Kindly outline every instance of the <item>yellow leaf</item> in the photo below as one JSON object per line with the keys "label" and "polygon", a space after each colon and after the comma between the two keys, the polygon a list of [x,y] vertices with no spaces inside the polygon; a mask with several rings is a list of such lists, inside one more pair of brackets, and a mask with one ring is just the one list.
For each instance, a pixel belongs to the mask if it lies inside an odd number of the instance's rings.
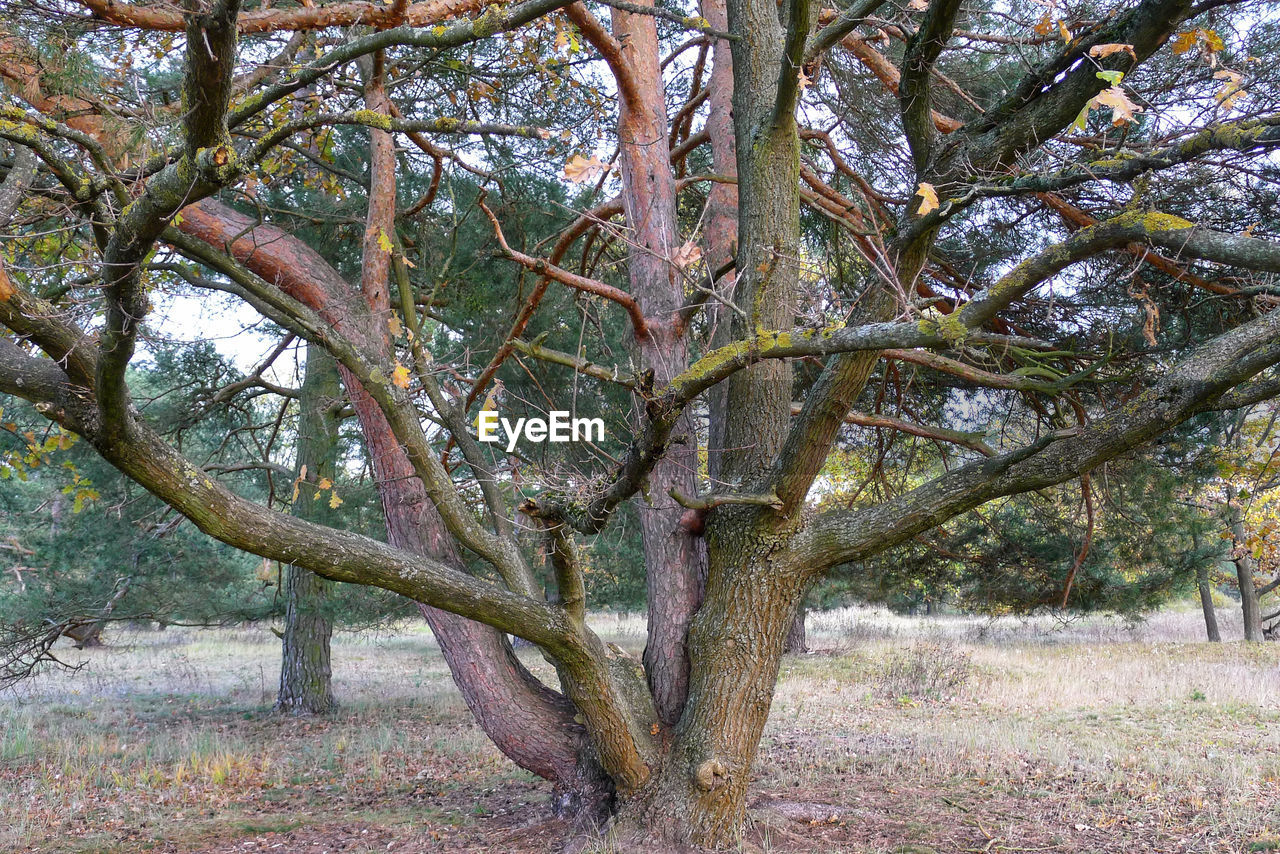
{"label": "yellow leaf", "polygon": [[1060,19],[1057,23],[1059,33],[1064,42],[1070,43],[1074,37],[1071,32]]}
{"label": "yellow leaf", "polygon": [[1089,50],[1089,56],[1096,58],[1104,58],[1113,54],[1121,52],[1128,53],[1136,61],[1137,59],[1133,44],[1113,43],[1096,45]]}
{"label": "yellow leaf", "polygon": [[378,241],[378,246],[381,251],[390,253],[393,249],[393,244],[391,240],[384,229],[379,228]]}
{"label": "yellow leaf", "polygon": [[0,258],[0,302],[6,302],[12,298],[17,291],[13,286],[4,267],[3,260]]}
{"label": "yellow leaf", "polygon": [[1197,41],[1196,30],[1192,30],[1179,33],[1172,43],[1171,48],[1172,52],[1176,55],[1181,55],[1194,47]]}
{"label": "yellow leaf", "polygon": [[393,314],[388,318],[388,325],[391,336],[399,338],[403,331],[403,325],[397,315]]}
{"label": "yellow leaf", "polygon": [[1194,28],[1195,29],[1179,33],[1173,42],[1171,48],[1175,55],[1181,55],[1200,45],[1204,53],[1211,55],[1224,49],[1225,43],[1215,31],[1210,29]]}
{"label": "yellow leaf", "polygon": [[331,496],[328,504],[331,509],[336,509],[344,502],[335,491]]}
{"label": "yellow leaf", "polygon": [[397,361],[396,366],[392,373],[392,383],[397,387],[404,389],[408,389],[410,385],[410,369]]}
{"label": "yellow leaf", "polygon": [[1050,14],[1046,11],[1034,27],[1033,30],[1037,35],[1044,36],[1048,35],[1052,28],[1052,20]]}
{"label": "yellow leaf", "polygon": [[939,199],[935,189],[932,184],[925,182],[921,182],[918,186],[916,195],[922,198],[922,201],[917,212],[920,217],[926,215],[939,207]]}
{"label": "yellow leaf", "polygon": [[317,484],[317,489],[322,491],[330,489],[333,485],[332,481],[326,477],[321,477]]}

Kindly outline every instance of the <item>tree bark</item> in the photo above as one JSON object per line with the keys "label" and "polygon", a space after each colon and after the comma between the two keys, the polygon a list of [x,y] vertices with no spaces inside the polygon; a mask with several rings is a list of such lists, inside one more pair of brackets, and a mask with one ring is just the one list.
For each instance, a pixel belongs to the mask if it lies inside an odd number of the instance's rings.
{"label": "tree bark", "polygon": [[1243,631],[1245,640],[1250,642],[1263,641],[1260,605],[1254,578],[1254,563],[1252,555],[1247,548],[1247,539],[1244,524],[1244,511],[1238,505],[1232,504],[1229,511],[1230,515],[1231,531],[1236,555],[1233,559],[1236,569],[1244,624]]}
{"label": "tree bark", "polygon": [[1210,641],[1216,643],[1222,643],[1222,636],[1218,631],[1218,612],[1213,606],[1213,589],[1209,583],[1209,564],[1203,563],[1196,567],[1196,586],[1200,591],[1200,607],[1204,612],[1204,631]]}
{"label": "tree bark", "polygon": [[[582,725],[574,720],[575,710],[564,697],[543,685],[519,663],[499,631],[437,608],[422,608],[467,705],[496,746],[516,764],[555,783],[559,802],[595,804],[612,788],[593,761],[582,762],[589,740]],[[338,329],[360,320],[359,310],[346,301],[351,286],[313,250],[294,237],[270,226],[253,227],[255,221],[214,200],[187,209],[181,229],[213,246],[226,246],[243,264],[316,310]],[[406,453],[376,402],[345,368],[340,371],[366,440],[386,518],[389,544],[442,561],[465,572],[455,546]],[[382,316],[389,312],[387,288],[382,287]]]}
{"label": "tree bark", "polygon": [[[278,712],[297,716],[329,713],[337,707],[331,684],[330,640],[333,626],[328,606],[331,583],[306,569],[290,564],[285,569],[286,612],[280,685],[275,708]],[[327,351],[315,344],[308,344],[305,373],[300,393],[297,450],[298,491],[293,504],[294,516],[322,524],[331,524],[336,513],[329,505],[332,493],[318,488],[321,480],[336,482],[340,420],[335,404],[341,395],[337,363]]]}
{"label": "tree bark", "polygon": [[[656,387],[664,387],[688,365],[688,342],[678,312],[684,301],[684,280],[672,257],[680,247],[676,218],[676,181],[671,167],[668,127],[655,17],[612,9],[612,36],[585,9],[576,4],[567,11],[609,62],[621,93],[618,126],[623,204],[633,244],[627,263],[630,287],[647,321],[647,334],[636,335],[642,369],[652,370]],[[660,721],[667,726],[675,725],[684,706],[689,680],[688,626],[701,601],[706,562],[702,540],[680,523],[685,511],[670,495],[672,490],[691,496],[697,493],[699,463],[697,434],[691,416],[684,414],[673,432],[676,440],[650,472],[645,496],[637,501],[645,562],[648,611],[647,639],[643,662]]]}
{"label": "tree bark", "polygon": [[794,619],[788,631],[784,645],[784,654],[802,654],[808,652],[806,630],[806,621],[807,609],[801,606],[798,610]]}
{"label": "tree bark", "polygon": [[734,524],[722,524],[708,542],[709,568],[707,595],[689,631],[692,667],[688,702],[664,765],[650,785],[622,807],[619,822],[623,830],[678,843],[692,842],[712,849],[736,845],[745,819],[747,789],[762,732],[768,717],[787,631],[807,587],[800,572],[786,561],[785,537],[758,533],[760,510],[737,507],[716,509],[733,519]]}

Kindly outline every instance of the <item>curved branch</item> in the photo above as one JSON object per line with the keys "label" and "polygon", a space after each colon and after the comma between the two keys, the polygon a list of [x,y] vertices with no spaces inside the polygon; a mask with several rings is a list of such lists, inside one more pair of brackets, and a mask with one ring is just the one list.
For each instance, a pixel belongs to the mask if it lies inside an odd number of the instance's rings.
{"label": "curved branch", "polygon": [[[387,5],[364,2],[342,2],[324,5],[285,9],[261,9],[245,12],[236,25],[241,35],[363,25],[377,27],[389,27],[403,24],[415,27],[425,27],[484,8],[496,0],[434,0],[410,4],[405,0],[397,0]],[[76,0],[99,19],[123,26],[156,31],[181,32],[185,26],[183,15],[169,7],[119,2],[115,0]]]}

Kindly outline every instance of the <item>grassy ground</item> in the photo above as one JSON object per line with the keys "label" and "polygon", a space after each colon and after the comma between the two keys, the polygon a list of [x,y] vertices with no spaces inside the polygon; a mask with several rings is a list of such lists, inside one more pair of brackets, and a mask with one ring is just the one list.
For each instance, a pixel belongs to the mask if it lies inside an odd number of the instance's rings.
{"label": "grassy ground", "polygon": [[[786,659],[754,783],[750,843],[763,850],[819,852],[1280,852],[1280,645],[1203,644],[1197,612],[1167,612],[1135,627],[1095,618],[1072,623],[897,618],[880,611],[850,609],[811,616],[810,641],[817,653]],[[109,648],[82,654],[87,666],[77,674],[50,674],[0,697],[0,850],[18,852],[554,851],[565,830],[546,816],[547,787],[505,761],[472,723],[428,634],[413,626],[381,637],[340,636],[335,643],[335,689],[344,703],[340,715],[318,722],[281,721],[268,714],[278,672],[278,642],[266,629],[116,633]],[[638,619],[604,616],[594,622],[606,637],[638,652],[644,640]],[[1240,634],[1223,611],[1225,636]],[[549,678],[536,654],[527,661]]]}

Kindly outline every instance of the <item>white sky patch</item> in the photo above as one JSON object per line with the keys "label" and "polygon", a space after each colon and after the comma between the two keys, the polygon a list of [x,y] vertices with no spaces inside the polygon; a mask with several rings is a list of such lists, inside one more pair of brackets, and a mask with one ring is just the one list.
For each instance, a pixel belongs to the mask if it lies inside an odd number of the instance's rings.
{"label": "white sky patch", "polygon": [[[279,338],[253,309],[232,296],[215,292],[185,293],[158,291],[153,294],[153,306],[147,317],[147,325],[153,333],[179,343],[211,342],[217,351],[242,372],[248,373],[254,370],[278,342]],[[289,386],[296,381],[293,360],[282,355],[267,378]],[[139,356],[147,360],[154,355],[143,341],[139,347]]]}

